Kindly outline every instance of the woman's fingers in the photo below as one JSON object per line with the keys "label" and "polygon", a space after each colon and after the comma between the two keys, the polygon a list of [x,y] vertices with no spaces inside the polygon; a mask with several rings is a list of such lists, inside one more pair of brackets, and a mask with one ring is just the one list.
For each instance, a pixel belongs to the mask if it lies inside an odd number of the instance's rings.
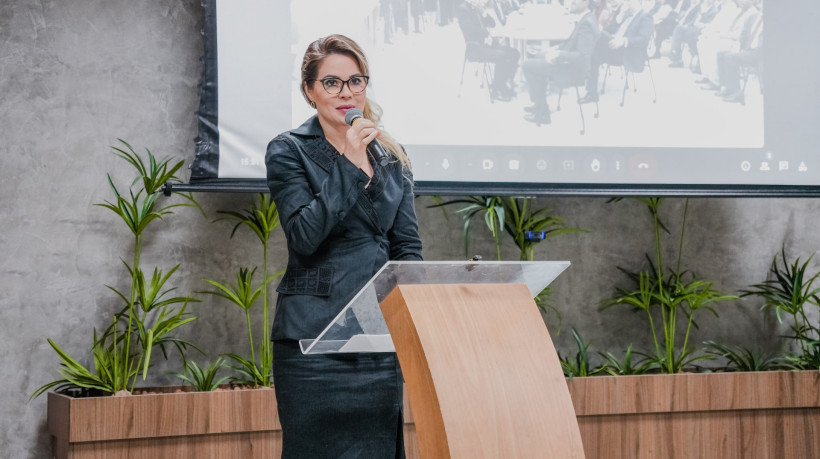
{"label": "woman's fingers", "polygon": [[370,170],[366,150],[367,145],[379,136],[380,132],[372,121],[365,119],[358,119],[348,130],[346,134],[346,144],[343,153],[352,162],[364,170]]}

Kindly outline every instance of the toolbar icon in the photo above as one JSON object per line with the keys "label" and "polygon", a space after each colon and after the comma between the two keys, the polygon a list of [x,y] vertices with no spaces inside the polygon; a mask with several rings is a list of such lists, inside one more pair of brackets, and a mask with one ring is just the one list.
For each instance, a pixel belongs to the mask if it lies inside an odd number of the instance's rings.
{"label": "toolbar icon", "polygon": [[593,159],[590,164],[590,167],[593,172],[599,172],[601,169],[601,164],[600,160],[596,159]]}

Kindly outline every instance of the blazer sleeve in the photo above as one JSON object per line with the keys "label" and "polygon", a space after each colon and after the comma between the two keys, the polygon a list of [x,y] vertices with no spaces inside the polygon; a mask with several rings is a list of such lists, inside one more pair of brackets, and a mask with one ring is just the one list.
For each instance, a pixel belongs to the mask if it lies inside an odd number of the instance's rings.
{"label": "blazer sleeve", "polygon": [[390,247],[389,260],[422,260],[422,246],[418,231],[418,223],[414,207],[413,182],[412,174],[408,171],[404,171],[401,175],[403,186],[403,192],[401,201],[392,227],[388,232],[388,236]]}
{"label": "blazer sleeve", "polygon": [[326,239],[334,225],[341,221],[356,202],[358,195],[368,181],[367,175],[342,155],[333,162],[326,177],[317,174],[312,178],[320,180],[318,190],[312,188],[308,170],[303,161],[308,161],[299,152],[292,140],[280,135],[269,143],[266,155],[267,181],[271,194],[279,212],[280,220],[290,248],[301,255],[306,256],[312,255]]}

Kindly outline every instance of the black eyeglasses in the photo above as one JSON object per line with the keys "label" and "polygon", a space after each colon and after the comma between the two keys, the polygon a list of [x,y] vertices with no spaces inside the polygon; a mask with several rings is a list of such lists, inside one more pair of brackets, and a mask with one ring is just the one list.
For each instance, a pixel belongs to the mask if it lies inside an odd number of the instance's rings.
{"label": "black eyeglasses", "polygon": [[336,95],[340,93],[346,84],[352,93],[359,94],[363,92],[367,86],[369,80],[369,76],[361,75],[354,75],[347,80],[343,80],[337,77],[326,77],[319,80],[326,92],[332,95]]}

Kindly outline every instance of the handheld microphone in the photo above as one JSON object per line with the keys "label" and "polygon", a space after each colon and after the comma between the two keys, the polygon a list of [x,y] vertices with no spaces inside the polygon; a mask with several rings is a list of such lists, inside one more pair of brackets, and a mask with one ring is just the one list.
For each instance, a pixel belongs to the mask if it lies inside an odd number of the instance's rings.
{"label": "handheld microphone", "polygon": [[[367,145],[366,150],[380,166],[386,166],[389,162],[389,157],[376,138]],[[345,115],[345,121],[348,125],[352,126],[357,119],[364,118],[362,111],[354,108],[347,111]]]}

